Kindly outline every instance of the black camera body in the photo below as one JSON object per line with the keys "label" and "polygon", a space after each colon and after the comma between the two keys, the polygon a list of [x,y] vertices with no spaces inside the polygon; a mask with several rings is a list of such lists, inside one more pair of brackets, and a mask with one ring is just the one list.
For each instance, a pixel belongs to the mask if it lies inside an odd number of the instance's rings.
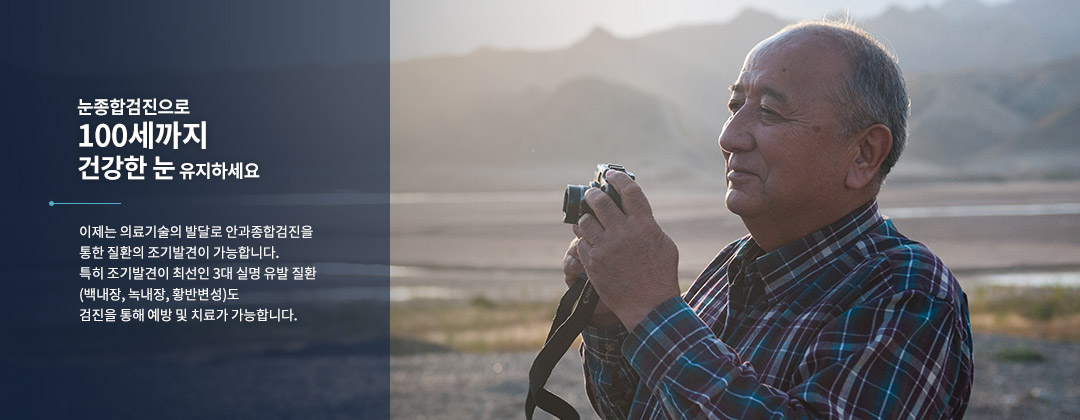
{"label": "black camera body", "polygon": [[576,224],[581,216],[592,211],[584,200],[584,193],[591,187],[595,187],[608,194],[619,208],[622,210],[621,199],[614,187],[607,183],[605,175],[609,169],[626,173],[632,179],[636,179],[635,175],[627,170],[622,165],[611,163],[606,164],[598,164],[594,176],[594,180],[588,185],[568,185],[564,193],[563,208],[564,219],[563,222],[569,224]]}

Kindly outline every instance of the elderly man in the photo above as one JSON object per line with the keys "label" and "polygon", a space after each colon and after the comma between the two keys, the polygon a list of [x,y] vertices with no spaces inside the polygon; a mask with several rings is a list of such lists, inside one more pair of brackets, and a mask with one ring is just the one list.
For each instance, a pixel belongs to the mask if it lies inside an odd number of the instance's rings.
{"label": "elderly man", "polygon": [[926,246],[902,236],[878,211],[876,195],[904,145],[908,107],[906,89],[896,61],[876,40],[854,26],[826,21],[795,24],[760,43],[748,54],[737,81],[731,86],[730,115],[718,140],[726,161],[727,209],[740,216],[750,234],[726,246],[681,297],[677,279],[678,248],[655,221],[639,185],[621,172],[609,171],[608,180],[622,195],[623,212],[603,192],[591,188],[584,198],[596,214],[582,216],[563,264],[568,284],[589,278],[602,299],[582,337],[587,392],[597,412],[606,419],[721,418],[962,418],[967,405],[972,377],[972,349],[966,297],[948,268]]}

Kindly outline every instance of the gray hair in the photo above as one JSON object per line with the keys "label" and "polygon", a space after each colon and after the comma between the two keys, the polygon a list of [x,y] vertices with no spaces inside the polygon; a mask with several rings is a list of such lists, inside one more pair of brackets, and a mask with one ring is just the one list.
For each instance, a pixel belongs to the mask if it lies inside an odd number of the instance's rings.
{"label": "gray hair", "polygon": [[869,33],[849,22],[841,21],[813,20],[792,24],[779,31],[777,36],[784,36],[796,33],[808,33],[825,37],[835,41],[835,46],[850,59],[850,77],[846,77],[835,97],[838,108],[842,114],[841,119],[843,135],[849,136],[873,124],[879,123],[888,127],[892,135],[892,148],[882,163],[877,175],[882,182],[898,160],[906,144],[908,119],[910,106],[905,82],[896,57]]}

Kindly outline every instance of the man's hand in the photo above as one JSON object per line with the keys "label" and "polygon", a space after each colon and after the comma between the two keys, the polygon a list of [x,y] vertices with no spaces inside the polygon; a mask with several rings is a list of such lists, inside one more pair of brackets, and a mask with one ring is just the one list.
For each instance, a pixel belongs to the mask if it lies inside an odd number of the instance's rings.
{"label": "man's hand", "polygon": [[[563,267],[565,279],[567,286],[572,286],[577,283],[583,281],[587,278],[586,272],[584,267],[580,261],[577,249],[581,238],[575,238],[571,243],[564,258]],[[590,325],[603,328],[610,328],[619,325],[621,321],[615,315],[605,304],[601,297],[595,308],[589,324]]]}
{"label": "man's hand", "polygon": [[676,246],[655,221],[649,203],[638,185],[627,174],[617,171],[607,171],[606,180],[620,195],[624,212],[620,210],[607,194],[596,188],[590,188],[583,197],[595,214],[584,214],[573,228],[579,239],[576,245],[577,257],[602,301],[618,318],[628,330],[637,326],[658,304],[680,294],[678,283],[678,251]]}

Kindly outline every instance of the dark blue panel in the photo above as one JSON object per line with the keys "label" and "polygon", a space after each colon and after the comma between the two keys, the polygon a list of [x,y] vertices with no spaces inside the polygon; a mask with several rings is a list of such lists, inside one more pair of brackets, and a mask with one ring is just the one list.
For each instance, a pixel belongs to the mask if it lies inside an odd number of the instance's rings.
{"label": "dark blue panel", "polygon": [[[4,392],[0,418],[389,418],[389,2],[281,1],[69,2],[9,2],[0,7],[0,70],[5,80],[0,108],[4,153],[4,244],[1,260]],[[151,166],[155,158],[176,163],[238,162],[259,164],[258,179],[154,180],[149,168],[146,180],[81,180],[79,158],[96,156],[143,157]],[[108,239],[81,237],[79,227],[97,225],[207,225],[311,225],[312,239]],[[160,280],[87,280],[79,276],[82,267],[118,268],[144,266],[193,268],[237,266],[318,268],[315,281]],[[206,148],[79,148],[82,124],[134,125],[143,122],[206,123]],[[249,261],[81,260],[80,246],[133,246],[274,246],[281,258]],[[234,310],[293,309],[295,322],[84,322],[80,308],[149,310],[155,307]],[[119,288],[125,296],[132,289],[235,288],[241,299],[225,303],[79,302],[81,288]],[[78,103],[101,98],[189,99],[190,115],[78,115]],[[118,202],[122,205],[49,205],[48,202]]]}

